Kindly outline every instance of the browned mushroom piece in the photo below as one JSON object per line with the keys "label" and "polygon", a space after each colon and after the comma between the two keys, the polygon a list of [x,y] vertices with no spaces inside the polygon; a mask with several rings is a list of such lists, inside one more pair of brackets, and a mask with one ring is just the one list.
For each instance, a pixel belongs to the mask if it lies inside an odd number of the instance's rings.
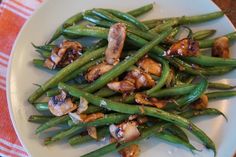
{"label": "browned mushroom piece", "polygon": [[58,95],[51,97],[51,98],[48,102],[48,106],[51,113],[56,116],[61,116],[67,114],[72,111],[76,109],[77,109],[77,105],[72,102],[71,98],[67,98],[67,96],[66,92],[62,91],[60,91],[62,92]]}
{"label": "browned mushroom piece", "polygon": [[134,91],[136,89],[134,83],[128,80],[124,80],[122,81],[114,81],[107,84],[108,87],[112,90],[122,93],[128,93]]}
{"label": "browned mushroom piece", "polygon": [[140,154],[140,149],[139,145],[135,144],[133,144],[120,150],[119,153],[120,153],[122,157],[138,157]]}
{"label": "browned mushroom piece", "polygon": [[148,57],[143,57],[137,64],[138,66],[146,72],[157,76],[160,77],[161,75],[162,70],[161,68],[161,64]]}
{"label": "browned mushroom piece", "polygon": [[85,123],[94,121],[101,118],[104,118],[105,115],[103,113],[97,112],[98,113],[87,114],[89,115],[85,114],[81,114],[79,115],[80,119],[80,121]]}
{"label": "browned mushroom piece", "polygon": [[212,53],[211,53],[213,57],[229,58],[230,58],[229,43],[229,39],[226,37],[221,37],[217,39],[214,42],[212,49]]}
{"label": "browned mushroom piece", "polygon": [[153,80],[151,76],[147,73],[143,71],[140,69],[136,68],[128,73],[124,78],[124,80],[120,81],[114,81],[107,84],[108,87],[113,90],[118,92],[125,93],[133,92],[136,89],[140,89],[142,87],[153,87],[155,84],[155,80]]}
{"label": "browned mushroom piece", "polygon": [[196,56],[198,55],[200,51],[199,50],[199,44],[198,42],[188,38],[184,38],[184,39],[178,41],[173,44],[166,53],[165,55],[168,56],[182,56],[187,57],[192,56]]}
{"label": "browned mushroom piece", "polygon": [[92,137],[92,138],[97,140],[98,138],[97,134],[97,130],[95,126],[89,126],[91,127],[87,127],[87,131],[89,136]]}
{"label": "browned mushroom piece", "polygon": [[191,105],[192,108],[198,110],[206,109],[208,105],[208,99],[207,95],[203,94],[200,98],[193,103]]}
{"label": "browned mushroom piece", "polygon": [[143,105],[147,105],[154,106],[161,109],[162,108],[166,106],[167,102],[168,101],[160,100],[156,99],[158,98],[148,97],[146,94],[142,93],[139,93],[135,94],[135,101],[139,104]]}
{"label": "browned mushroom piece", "polygon": [[52,49],[51,56],[45,60],[44,65],[46,67],[50,69],[54,69],[57,67],[62,68],[68,65],[77,59],[81,54],[82,50],[82,46],[79,42],[71,41],[63,41],[60,45],[59,47],[55,47],[53,50]]}
{"label": "browned mushroom piece", "polygon": [[95,65],[88,69],[87,74],[86,72],[85,79],[89,82],[91,82],[95,80],[105,73],[112,69],[113,67],[113,65],[111,65],[105,62]]}
{"label": "browned mushroom piece", "polygon": [[110,125],[109,128],[111,134],[118,142],[122,141],[126,142],[131,141],[139,137],[140,135],[140,133],[137,127],[138,127],[138,123],[135,121],[127,121],[129,122],[124,122],[118,125],[113,125],[115,124]]}
{"label": "browned mushroom piece", "polygon": [[110,28],[108,36],[108,46],[105,52],[105,56],[106,60],[107,63],[113,65],[117,64],[121,55],[124,44],[124,42],[126,38],[126,28],[125,24],[121,23],[117,23],[113,25]]}

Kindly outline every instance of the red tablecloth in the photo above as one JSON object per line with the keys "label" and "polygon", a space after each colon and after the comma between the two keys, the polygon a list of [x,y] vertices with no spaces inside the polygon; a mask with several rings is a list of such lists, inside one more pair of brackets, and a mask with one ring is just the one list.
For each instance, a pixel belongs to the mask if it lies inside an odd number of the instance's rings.
{"label": "red tablecloth", "polygon": [[40,5],[44,0],[3,0],[0,6],[0,106],[1,110],[0,117],[0,156],[20,157],[24,157],[28,156],[18,139],[15,132],[10,119],[7,102],[6,95],[6,79],[7,67],[12,47],[14,43],[15,39],[21,28],[25,22],[31,15]]}

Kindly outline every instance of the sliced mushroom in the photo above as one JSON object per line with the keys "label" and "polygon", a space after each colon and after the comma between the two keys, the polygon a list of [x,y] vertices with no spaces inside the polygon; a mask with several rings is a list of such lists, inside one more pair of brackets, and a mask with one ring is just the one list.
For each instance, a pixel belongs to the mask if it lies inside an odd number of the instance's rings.
{"label": "sliced mushroom", "polygon": [[46,67],[50,69],[54,69],[57,67],[62,68],[68,65],[77,59],[81,54],[82,50],[82,46],[79,42],[69,41],[63,41],[60,45],[59,47],[56,47],[52,50],[51,55],[50,57],[45,60],[44,65]]}
{"label": "sliced mushroom", "polygon": [[206,109],[208,105],[208,99],[207,95],[203,94],[202,96],[191,105],[193,109],[199,110]]}
{"label": "sliced mushroom", "polygon": [[140,154],[140,149],[139,145],[135,144],[133,144],[120,150],[119,153],[120,153],[122,157],[138,157]]}
{"label": "sliced mushroom", "polygon": [[105,73],[112,69],[113,67],[113,65],[111,65],[105,62],[104,62],[102,63],[101,63],[97,65],[95,65],[88,69],[87,74],[86,72],[85,79],[89,82],[91,82],[95,80]]}
{"label": "sliced mushroom", "polygon": [[133,91],[142,87],[153,87],[155,84],[155,82],[149,74],[137,68],[130,72],[125,76],[124,80],[120,81],[114,81],[107,84],[108,87],[113,90],[119,92],[124,93],[128,93]]}
{"label": "sliced mushroom", "polygon": [[122,141],[126,142],[131,141],[135,139],[140,136],[140,133],[137,127],[138,125],[138,123],[134,121],[128,121],[130,122],[125,122],[118,125],[113,125],[115,124],[110,125],[109,129],[112,136],[116,139],[117,139],[118,142]]}
{"label": "sliced mushroom", "polygon": [[80,98],[80,104],[78,105],[77,114],[80,114],[84,112],[88,109],[88,102],[85,98],[81,97]]}
{"label": "sliced mushroom", "polygon": [[126,28],[125,24],[121,23],[117,23],[113,25],[110,28],[108,36],[108,46],[105,52],[105,56],[106,60],[107,63],[113,65],[117,64],[121,55],[124,44],[124,42],[126,38]]}
{"label": "sliced mushroom", "polygon": [[229,39],[226,37],[221,37],[217,39],[214,42],[212,50],[212,56],[214,57],[229,58],[230,58],[229,43]]}
{"label": "sliced mushroom", "polygon": [[87,126],[87,131],[89,136],[92,137],[92,138],[97,140],[98,139],[96,127],[92,126],[88,127]]}
{"label": "sliced mushroom", "polygon": [[121,81],[114,81],[107,84],[108,87],[112,90],[123,93],[130,92],[134,91],[136,89],[134,83],[129,81],[130,80],[125,80]]}
{"label": "sliced mushroom", "polygon": [[61,116],[67,114],[72,111],[76,109],[77,109],[77,105],[72,102],[71,98],[67,98],[67,96],[66,92],[62,91],[61,92],[59,95],[51,97],[51,98],[48,103],[48,106],[51,113],[56,116]]}
{"label": "sliced mushroom", "polygon": [[193,56],[197,56],[199,53],[199,44],[198,42],[188,38],[184,38],[184,39],[178,41],[172,45],[166,53],[166,56],[186,56],[184,57]]}
{"label": "sliced mushroom", "polygon": [[81,120],[79,114],[78,115],[75,111],[75,113],[69,112],[68,114],[70,118],[74,124],[78,124]]}
{"label": "sliced mushroom", "polygon": [[104,118],[105,115],[102,113],[98,112],[96,113],[91,114],[85,115],[87,114],[81,114],[79,115],[80,117],[81,122],[88,123],[86,122],[91,122],[101,118]]}
{"label": "sliced mushroom", "polygon": [[152,59],[148,57],[146,57],[142,58],[141,60],[138,60],[140,61],[136,64],[146,72],[157,76],[161,76],[162,69],[161,68],[161,64],[158,63]]}
{"label": "sliced mushroom", "polygon": [[133,70],[130,72],[130,76],[129,74],[124,78],[128,80],[133,80],[131,79],[135,78],[135,83],[136,89],[138,89],[142,87],[153,87],[155,84],[155,80],[153,80],[151,76],[147,73],[143,71],[140,69],[137,68]]}
{"label": "sliced mushroom", "polygon": [[162,108],[166,106],[167,102],[163,100],[158,100],[157,98],[149,97],[145,94],[143,93],[139,93],[135,94],[135,101],[139,104],[145,105],[156,106],[158,108]]}

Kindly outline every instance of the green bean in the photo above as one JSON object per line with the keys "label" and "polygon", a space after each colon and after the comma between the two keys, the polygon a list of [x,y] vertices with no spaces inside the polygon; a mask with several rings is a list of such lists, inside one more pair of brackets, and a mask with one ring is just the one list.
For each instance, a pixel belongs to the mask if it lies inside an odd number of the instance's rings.
{"label": "green bean", "polygon": [[158,33],[162,32],[163,31],[170,27],[172,27],[178,25],[179,21],[177,20],[170,20],[172,21],[168,21],[162,24],[158,25],[154,28],[149,31],[152,31]]}
{"label": "green bean", "polygon": [[[177,107],[178,106],[182,108],[185,107],[185,106],[190,104],[198,99],[205,91],[207,89],[208,83],[206,79],[202,77],[201,80],[192,91],[188,94],[176,100]],[[167,105],[168,107],[168,104]]]}
{"label": "green bean", "polygon": [[194,24],[198,23],[207,22],[211,20],[219,18],[223,16],[224,16],[224,12],[220,11],[215,12],[209,13],[208,13],[200,15],[190,16],[184,16],[178,19],[180,20],[179,23],[182,24]]}
{"label": "green bean", "polygon": [[96,50],[107,45],[108,41],[107,43],[107,39],[101,39],[103,40],[99,40],[92,45],[88,47],[87,48],[85,52],[84,51],[83,55],[87,55],[86,54]]}
{"label": "green bean", "polygon": [[[69,144],[73,146],[86,143],[87,142],[94,141],[94,139],[89,135],[79,135],[74,137],[73,136],[70,140],[69,138]],[[97,131],[98,140],[102,139],[104,137],[109,135],[109,133],[110,133],[108,128],[106,127],[104,127],[100,129]]]}
{"label": "green bean", "polygon": [[49,51],[38,49],[35,50],[39,53],[40,53],[40,54],[43,58],[47,58],[51,56],[51,52]]}
{"label": "green bean", "polygon": [[175,86],[177,87],[168,88],[160,90],[157,92],[150,94],[151,97],[156,97],[160,98],[174,96],[178,96],[187,94],[195,88],[195,85],[189,85],[183,84],[185,85]]}
{"label": "green bean", "polygon": [[89,105],[87,110],[84,112],[82,113],[86,114],[90,114],[98,112],[100,112],[104,111],[104,109],[100,107],[92,105]]}
{"label": "green bean", "polygon": [[104,87],[102,88],[95,93],[93,94],[100,97],[109,97],[115,94],[116,94],[116,92],[112,90],[107,87]]}
{"label": "green bean", "polygon": [[236,86],[233,86],[229,84],[219,83],[213,82],[209,82],[208,84],[208,88],[219,89],[223,90],[227,90],[236,88]]}
{"label": "green bean", "polygon": [[60,89],[59,91],[56,87],[55,89],[48,90],[46,93],[47,97],[50,97],[55,96],[60,94]]}
{"label": "green bean", "polygon": [[100,18],[93,15],[89,15],[91,14],[87,12],[85,12],[83,16],[84,19],[99,26],[105,27],[109,28],[112,24],[113,23],[100,19]]}
{"label": "green bean", "polygon": [[160,24],[164,24],[162,23],[166,21],[165,20],[157,19],[152,19],[148,20],[140,21],[146,25],[155,25],[155,26]]}
{"label": "green bean", "polygon": [[56,45],[49,44],[41,45],[43,46],[38,46],[32,43],[32,45],[36,50],[45,51],[51,52],[53,49],[54,47],[55,49]]}
{"label": "green bean", "polygon": [[142,57],[146,54],[156,45],[162,41],[171,31],[171,29],[169,29],[169,30],[161,34],[155,39],[140,49],[132,56],[116,65],[113,69],[109,71],[100,77],[89,86],[90,87],[85,88],[85,91],[92,92],[94,92],[102,87],[124,72],[127,68],[134,64]]}
{"label": "green bean", "polygon": [[186,134],[182,129],[177,126],[173,125],[171,125],[164,130],[165,133],[168,132],[177,137],[186,142],[189,142],[188,136]]}
{"label": "green bean", "polygon": [[155,86],[150,89],[144,92],[148,95],[149,95],[155,92],[156,92],[162,88],[164,86],[169,75],[170,69],[168,62],[154,54],[150,54],[150,58],[151,57],[158,61],[162,64],[162,72],[160,80],[159,80]]}
{"label": "green bean", "polygon": [[131,23],[120,19],[108,12],[102,9],[93,9],[92,12],[93,13],[98,16],[110,22],[116,23],[119,22],[125,23],[126,25],[132,27],[132,26],[134,27]]}
{"label": "green bean", "polygon": [[229,66],[236,67],[236,59],[227,59],[216,57],[212,57],[204,55],[198,55],[200,56],[192,57],[187,57],[183,59],[191,63],[196,64],[203,66]]}
{"label": "green bean", "polygon": [[50,88],[54,86],[59,82],[65,78],[69,76],[68,75],[75,71],[77,69],[81,67],[85,64],[89,62],[92,59],[98,58],[102,56],[103,55],[106,48],[107,47],[104,47],[100,48],[87,54],[88,55],[83,55],[75,61],[64,68],[57,73],[50,79],[42,85],[33,93],[31,95],[28,99],[29,102],[32,103],[37,99],[45,92]]}
{"label": "green bean", "polygon": [[37,111],[48,111],[48,103],[46,102],[36,102],[38,103],[34,103],[34,105]]}
{"label": "green bean", "polygon": [[160,132],[161,128],[161,125],[159,124],[144,130],[138,138],[132,141],[126,142],[120,142],[119,146],[117,148],[117,143],[112,143],[105,146],[96,150],[81,156],[82,157],[93,157],[102,156],[109,153],[114,151],[118,151],[130,145],[135,144],[136,144],[142,140],[151,136],[156,132]]}
{"label": "green bean", "polygon": [[121,19],[125,20],[131,23],[138,28],[139,28],[144,31],[146,31],[150,29],[144,24],[139,21],[134,17],[131,15],[127,13],[122,12],[117,10],[111,9],[105,9],[106,11]]}
{"label": "green bean", "polygon": [[94,121],[85,123],[80,123],[73,127],[65,131],[63,131],[55,135],[47,140],[46,140],[44,144],[47,145],[71,136],[75,133],[81,130],[86,127],[93,126],[98,126],[107,125],[115,123],[119,123],[128,118],[129,115],[125,114],[110,114],[106,115],[104,116],[106,117],[98,119]]}
{"label": "green bean", "polygon": [[225,14],[221,11],[217,11],[217,12],[208,13],[199,15],[190,16],[174,17],[168,17],[164,18],[154,19],[143,21],[142,22],[146,24],[149,23],[162,22],[166,22],[170,21],[177,20],[180,22],[178,23],[182,25],[185,24],[194,24],[198,23],[207,22],[211,20],[216,19],[223,16]]}
{"label": "green bean", "polygon": [[149,11],[153,8],[153,4],[149,4],[145,5],[141,7],[127,12],[129,14],[135,17],[139,16]]}
{"label": "green bean", "polygon": [[[59,83],[59,88],[64,90],[74,97],[78,97],[82,96],[83,97],[88,101],[93,104],[113,111],[129,114],[140,114],[158,118],[169,122],[189,130],[191,132],[201,140],[202,140],[205,145],[216,153],[215,145],[207,135],[190,121],[184,118],[174,114],[170,113],[167,112],[157,108],[142,106],[142,107],[135,105],[130,105],[122,103],[116,102],[114,102],[108,99],[98,97],[67,85],[63,83]],[[199,93],[201,92],[196,92],[196,96]],[[195,96],[195,92],[191,94]],[[201,91],[200,88],[196,88],[200,91]]]}
{"label": "green bean", "polygon": [[210,115],[222,115],[227,121],[227,118],[222,112],[217,109],[213,108],[205,108],[207,109],[199,110],[192,110],[186,111],[180,114],[180,116],[188,118],[194,118],[199,116]]}
{"label": "green bean", "polygon": [[[217,38],[213,39],[208,39],[199,41],[199,44],[200,48],[207,48],[212,47],[214,42]],[[236,32],[231,32],[231,33],[223,35],[225,37],[227,37],[231,42],[231,40],[235,40],[236,38]]]}
{"label": "green bean", "polygon": [[162,24],[162,22],[158,22],[154,23],[144,23],[149,29],[150,30],[154,28],[158,25]]}
{"label": "green bean", "polygon": [[36,130],[35,132],[36,134],[40,133],[45,130],[49,128],[53,127],[59,124],[62,124],[68,121],[70,118],[68,115],[66,115],[59,117],[55,117],[51,119],[45,123],[41,124]]}
{"label": "green bean", "polygon": [[48,121],[53,118],[52,116],[48,116],[38,115],[31,115],[28,119],[29,122],[40,123],[44,123]]}
{"label": "green bean", "polygon": [[76,23],[83,19],[83,15],[82,13],[78,13],[74,15],[65,21],[64,21],[62,25],[59,26],[51,38],[48,43],[50,43],[57,39],[62,33],[63,29],[67,28],[67,27],[71,26]]}
{"label": "green bean", "polygon": [[212,36],[216,33],[216,30],[212,29],[207,29],[209,30],[202,30],[195,32],[194,32],[192,36],[194,40],[202,40]]}
{"label": "green bean", "polygon": [[[50,97],[60,94],[61,91],[57,88],[53,88],[55,89],[48,90],[46,94],[49,98]],[[70,84],[73,86],[80,89],[84,88],[88,86],[88,84]]]}
{"label": "green bean", "polygon": [[188,142],[185,141],[178,137],[166,132],[162,133],[164,132],[158,132],[154,134],[155,136],[156,137],[161,139],[175,144],[179,144],[184,146],[190,149],[191,151],[196,150],[197,150],[195,147]]}
{"label": "green bean", "polygon": [[[174,96],[179,96],[183,95],[188,94],[197,86],[195,85],[189,85],[183,84],[185,85],[182,85],[175,87],[163,89],[156,92],[150,94],[149,96],[151,97],[155,97],[160,98]],[[134,97],[135,93],[125,97],[119,96],[110,97],[109,99],[113,100],[114,101],[122,102],[127,103],[133,103],[134,101]]]}
{"label": "green bean", "polygon": [[[99,27],[88,27],[90,28],[83,26],[72,26],[74,27],[70,27],[66,29],[65,29],[63,33],[66,34],[77,36],[83,35],[85,36],[89,36],[101,38],[106,39],[109,31],[108,29]],[[131,43],[136,46],[141,47],[148,43],[148,41],[138,36],[133,34],[133,33],[137,33],[138,35],[137,29],[136,31],[132,31],[132,33],[128,32],[127,31],[127,35],[128,39],[127,40]],[[155,46],[151,51],[158,54],[159,55],[163,55],[164,51],[163,49],[157,46]],[[144,37],[149,38],[150,38],[150,35],[147,35]],[[139,33],[140,35],[140,32]]]}
{"label": "green bean", "polygon": [[213,99],[220,99],[229,97],[236,96],[236,91],[220,91],[216,92],[212,92],[206,93],[206,94],[210,100]]}
{"label": "green bean", "polygon": [[89,26],[78,25],[73,26],[69,27],[63,31],[64,32],[62,33],[67,35],[76,37],[81,36],[88,36],[101,38],[106,39],[109,31],[108,29],[100,27],[91,26],[87,27]]}
{"label": "green bean", "polygon": [[44,60],[38,59],[33,59],[33,62],[34,66],[38,67],[39,68],[46,68],[44,65]]}
{"label": "green bean", "polygon": [[[147,40],[151,40],[155,38],[158,34],[154,33],[145,32],[138,29],[134,29],[134,28],[128,26],[128,27],[127,31],[132,33]],[[85,14],[85,19],[99,26],[108,27],[112,26],[114,24],[103,20],[101,20],[97,17],[87,17]],[[88,35],[88,36],[92,33],[88,33],[87,29],[86,29],[82,32],[86,33],[85,32],[87,33],[85,34],[80,33],[80,31],[72,30],[65,30],[64,33],[65,34],[76,37],[77,36],[82,34],[83,35]],[[101,35],[100,33],[102,33],[102,30],[99,30],[92,35],[95,37],[100,37],[104,38],[104,34]],[[82,31],[85,28],[80,28],[78,29]],[[73,32],[77,32],[76,33],[73,34]],[[92,27],[95,28],[96,30],[96,27]],[[104,29],[103,32],[105,31]]]}
{"label": "green bean", "polygon": [[167,60],[169,61],[169,62],[176,67],[179,68],[180,71],[184,71],[190,74],[197,75],[208,75],[206,76],[215,75],[219,75],[224,74],[234,69],[232,68],[234,67],[226,66],[217,66],[206,68],[194,67],[193,65],[189,65],[189,64],[177,58],[172,58]]}

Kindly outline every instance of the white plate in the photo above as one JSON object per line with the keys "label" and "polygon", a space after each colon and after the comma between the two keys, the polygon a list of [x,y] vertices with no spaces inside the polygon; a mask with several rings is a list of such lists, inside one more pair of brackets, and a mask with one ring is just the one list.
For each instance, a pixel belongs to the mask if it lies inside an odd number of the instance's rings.
{"label": "white plate", "polygon": [[[30,155],[34,157],[51,157],[55,156],[60,157],[68,156],[69,157],[74,157],[78,156],[102,146],[102,144],[91,143],[78,148],[71,147],[64,142],[55,144],[47,147],[42,145],[43,139],[41,137],[34,135],[34,130],[38,125],[27,122],[27,118],[32,114],[37,114],[33,107],[27,101],[28,96],[37,88],[32,83],[42,84],[50,77],[49,74],[36,68],[32,64],[32,59],[38,57],[38,54],[34,52],[34,48],[31,46],[31,42],[37,44],[41,44],[45,43],[56,29],[65,19],[78,12],[96,7],[120,9],[126,11],[149,3],[156,2],[154,9],[146,15],[141,17],[143,19],[148,19],[162,17],[188,15],[193,15],[211,12],[219,10],[210,0],[179,0],[178,1],[169,0],[86,0],[50,0],[45,3],[32,17],[24,27],[18,37],[12,52],[11,63],[9,67],[7,88],[8,102],[12,120],[16,131],[22,143]],[[195,120],[196,124],[201,128],[212,138],[216,145],[219,157],[231,157],[236,149],[236,115],[234,112],[236,109],[234,102],[236,102],[235,98],[224,100],[211,103],[211,107],[215,107],[219,109],[227,115],[229,119],[228,123],[221,117],[213,118],[211,117]],[[149,139],[142,142],[142,156],[156,157],[154,156],[167,157],[171,156],[180,157],[185,157],[194,156],[190,151],[180,146],[178,146],[159,140]],[[199,29],[214,28],[218,30],[217,35],[222,35],[230,32],[235,31],[232,25],[228,19],[225,17],[210,22],[193,26],[195,30]],[[211,151],[203,149],[203,146],[193,138],[192,142],[200,149],[204,150],[196,154],[195,156],[209,157],[214,155]],[[236,75],[235,71],[216,79],[236,84],[235,79]],[[236,52],[236,44],[230,48]],[[235,52],[233,57],[236,57]]]}

